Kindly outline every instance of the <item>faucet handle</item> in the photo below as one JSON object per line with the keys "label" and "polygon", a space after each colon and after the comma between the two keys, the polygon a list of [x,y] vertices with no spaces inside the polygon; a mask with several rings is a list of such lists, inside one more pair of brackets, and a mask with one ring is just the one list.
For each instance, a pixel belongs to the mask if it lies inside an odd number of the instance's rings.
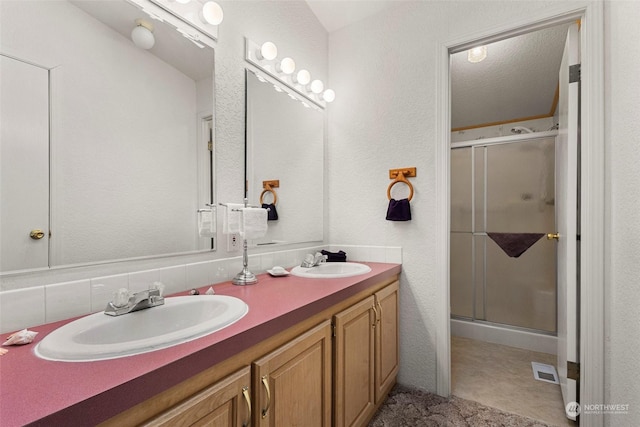
{"label": "faucet handle", "polygon": [[161,282],[157,281],[155,282],[154,282],[149,286],[149,290],[158,290],[158,294],[159,296],[163,296],[164,294],[165,285]]}
{"label": "faucet handle", "polygon": [[111,303],[115,308],[119,308],[127,306],[129,302],[130,296],[130,291],[126,288],[121,288],[113,293],[113,299]]}

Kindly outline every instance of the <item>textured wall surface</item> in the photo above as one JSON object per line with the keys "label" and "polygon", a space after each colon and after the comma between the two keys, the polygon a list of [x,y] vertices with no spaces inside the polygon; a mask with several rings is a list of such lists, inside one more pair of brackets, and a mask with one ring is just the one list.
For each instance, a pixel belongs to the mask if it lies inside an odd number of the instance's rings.
{"label": "textured wall surface", "polygon": [[[338,96],[329,111],[329,135],[328,182],[330,229],[330,240],[335,244],[342,242],[365,244],[398,245],[403,247],[403,272],[401,288],[401,355],[400,382],[436,391],[436,371],[441,368],[436,358],[436,314],[444,308],[437,305],[442,292],[447,292],[446,285],[435,280],[433,259],[443,248],[435,246],[431,237],[435,230],[436,208],[433,204],[436,179],[435,172],[436,88],[436,59],[439,46],[445,42],[498,25],[504,25],[550,6],[554,2],[401,2],[393,8],[330,34],[330,81]],[[412,222],[386,222],[388,169],[417,166],[417,177],[411,179],[416,192],[412,201]],[[397,185],[392,195],[397,199],[407,196]]]}
{"label": "textured wall surface", "polygon": [[637,86],[640,59],[637,54],[637,42],[640,38],[640,30],[636,23],[640,13],[640,1],[613,1],[605,3],[605,106],[606,116],[605,140],[608,151],[606,156],[608,213],[605,234],[610,238],[604,254],[608,254],[608,279],[605,285],[606,353],[605,378],[607,403],[629,405],[629,414],[610,415],[605,418],[610,426],[637,426],[640,422],[640,324],[638,305],[640,301],[640,264],[638,260],[640,256],[640,224],[637,219],[640,206],[640,175],[638,168],[640,153],[638,146],[640,139],[640,92]]}

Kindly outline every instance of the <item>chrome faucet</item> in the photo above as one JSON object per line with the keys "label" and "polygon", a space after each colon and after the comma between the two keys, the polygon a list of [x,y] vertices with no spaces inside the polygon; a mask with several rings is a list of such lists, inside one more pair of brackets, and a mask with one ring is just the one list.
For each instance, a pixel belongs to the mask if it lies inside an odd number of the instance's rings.
{"label": "chrome faucet", "polygon": [[135,293],[130,296],[128,290],[122,289],[115,294],[114,300],[108,303],[104,313],[111,316],[117,316],[153,307],[164,304],[164,298],[161,294],[161,289],[156,288]]}
{"label": "chrome faucet", "polygon": [[316,252],[315,255],[311,254],[307,254],[305,257],[304,261],[302,262],[301,267],[308,268],[314,267],[326,262],[326,261],[328,257],[329,256],[321,254],[320,252]]}

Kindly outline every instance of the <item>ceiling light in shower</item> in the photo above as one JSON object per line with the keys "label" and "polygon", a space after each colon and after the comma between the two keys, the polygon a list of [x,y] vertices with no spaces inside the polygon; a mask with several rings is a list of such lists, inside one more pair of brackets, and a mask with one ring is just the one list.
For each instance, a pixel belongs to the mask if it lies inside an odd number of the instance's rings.
{"label": "ceiling light in shower", "polygon": [[209,1],[204,4],[202,8],[201,15],[205,22],[212,25],[219,25],[223,20],[224,15],[221,6],[217,3],[213,1]]}
{"label": "ceiling light in shower", "polygon": [[131,35],[132,40],[136,46],[147,50],[152,48],[155,43],[155,39],[153,33],[153,25],[150,23],[141,19],[137,19],[135,22],[137,26],[132,30]]}
{"label": "ceiling light in shower", "polygon": [[468,61],[472,63],[477,63],[483,61],[487,56],[487,46],[479,46],[468,50]]}

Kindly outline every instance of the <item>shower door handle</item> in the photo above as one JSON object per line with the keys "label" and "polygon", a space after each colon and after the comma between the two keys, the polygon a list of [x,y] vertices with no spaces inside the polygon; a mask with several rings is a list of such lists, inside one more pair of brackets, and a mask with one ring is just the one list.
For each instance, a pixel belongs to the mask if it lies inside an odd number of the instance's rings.
{"label": "shower door handle", "polygon": [[558,233],[548,233],[547,235],[547,239],[550,240],[559,240],[560,236],[560,234]]}

